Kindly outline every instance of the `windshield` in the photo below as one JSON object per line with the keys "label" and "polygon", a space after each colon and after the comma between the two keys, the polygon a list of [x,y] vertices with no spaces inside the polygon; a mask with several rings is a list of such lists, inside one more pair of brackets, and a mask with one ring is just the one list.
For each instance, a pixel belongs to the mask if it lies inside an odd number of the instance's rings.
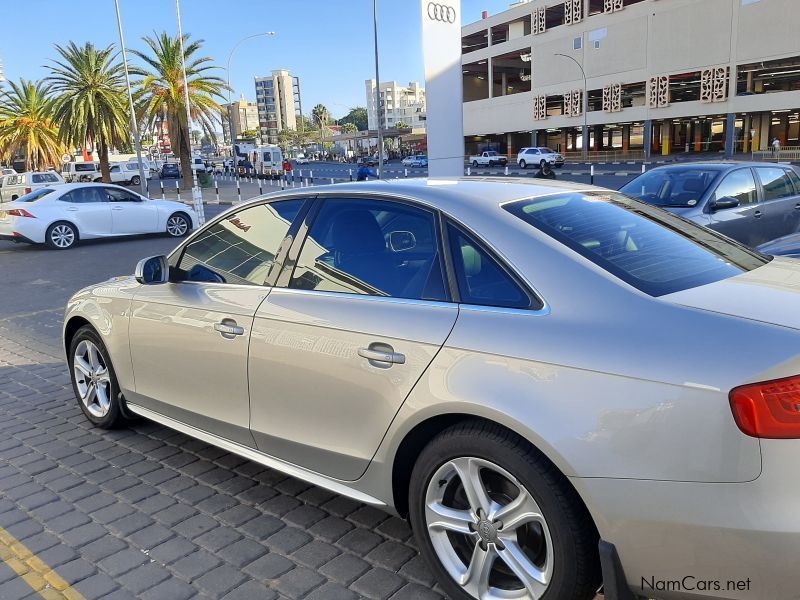
{"label": "windshield", "polygon": [[692,207],[697,205],[720,172],[720,169],[692,166],[664,169],[656,169],[643,174],[621,188],[620,192],[632,197],[656,206],[673,207]]}
{"label": "windshield", "polygon": [[95,171],[95,165],[92,163],[75,163],[75,172],[84,172]]}
{"label": "windshield", "polygon": [[51,188],[41,188],[36,190],[17,199],[16,202],[34,202],[55,191]]}
{"label": "windshield", "polygon": [[617,193],[577,192],[516,201],[503,206],[507,211],[585,257],[608,272],[649,295],[660,296],[735,276],[766,264],[770,259],[716,233],[679,217]]}

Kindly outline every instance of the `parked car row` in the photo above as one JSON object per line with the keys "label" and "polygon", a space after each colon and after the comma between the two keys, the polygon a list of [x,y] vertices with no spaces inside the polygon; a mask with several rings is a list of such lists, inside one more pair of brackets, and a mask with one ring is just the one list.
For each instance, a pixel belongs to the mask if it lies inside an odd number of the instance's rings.
{"label": "parked car row", "polygon": [[[800,441],[800,311],[796,310],[800,262],[766,256],[673,213],[708,205],[707,189],[695,180],[707,174],[715,203],[730,197],[766,207],[773,192],[796,185],[791,173],[749,164],[719,171],[700,166],[697,175],[672,180],[664,174],[636,183],[668,211],[622,194],[580,184],[464,179],[437,186],[420,179],[286,190],[233,207],[185,240],[169,255],[141,260],[133,275],[86,288],[69,299],[62,333],[76,401],[91,424],[110,429],[138,415],[341,495],[409,517],[422,559],[448,597],[459,600],[518,599],[591,600],[603,582],[616,599],[638,596],[625,586],[656,581],[752,581],[754,598],[793,598],[800,587],[797,459]],[[722,587],[687,593],[656,585],[645,591],[649,598],[734,598]]]}
{"label": "parked car row", "polygon": [[[98,162],[73,162],[63,163],[61,170],[61,175],[66,182],[98,182],[102,180],[102,173]],[[112,183],[121,184],[139,185],[141,181],[141,175],[138,162],[135,160],[124,162],[110,162],[110,175]],[[143,159],[143,168],[145,179],[153,177],[154,167],[147,159]]]}
{"label": "parked car row", "polygon": [[408,156],[402,159],[401,163],[405,166],[415,167],[419,167],[424,168],[428,166],[428,160],[427,156],[423,155],[411,155],[413,156]]}

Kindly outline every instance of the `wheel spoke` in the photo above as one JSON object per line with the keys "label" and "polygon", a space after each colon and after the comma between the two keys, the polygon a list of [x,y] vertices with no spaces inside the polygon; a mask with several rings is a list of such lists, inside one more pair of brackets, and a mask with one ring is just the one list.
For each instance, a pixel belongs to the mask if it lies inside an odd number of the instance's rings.
{"label": "wheel spoke", "polygon": [[494,562],[497,557],[497,552],[494,545],[488,545],[485,550],[480,544],[476,544],[468,566],[461,577],[459,583],[464,589],[468,593],[476,598],[480,598],[488,591],[489,585],[489,578]]}
{"label": "wheel spoke", "polygon": [[472,510],[477,514],[479,510],[483,512],[483,516],[491,513],[494,504],[488,495],[480,474],[481,463],[477,459],[469,457],[453,459],[450,463],[458,475],[462,483],[463,489]]}
{"label": "wheel spoke", "polygon": [[544,523],[544,518],[538,505],[531,495],[523,488],[519,488],[519,494],[509,503],[496,510],[489,518],[494,521],[502,521],[501,531],[505,532],[510,532],[527,523],[532,522]]}
{"label": "wheel spoke", "polygon": [[90,383],[87,387],[84,397],[82,398],[86,406],[88,407],[92,404],[96,397],[96,387],[94,383]]}
{"label": "wheel spoke", "polygon": [[78,370],[85,376],[90,376],[92,372],[92,368],[90,364],[81,356],[76,356],[74,360],[74,367]]}
{"label": "wheel spoke", "polygon": [[99,367],[100,369],[100,364],[98,356],[97,349],[93,344],[87,344],[88,361],[91,366],[92,372],[96,372]]}
{"label": "wheel spoke", "polygon": [[448,507],[438,502],[433,502],[426,505],[426,516],[429,529],[436,531],[440,531],[445,530],[459,533],[468,534],[472,533],[471,525],[477,522],[475,515],[470,510],[459,510]]}
{"label": "wheel spoke", "polygon": [[498,550],[499,557],[517,577],[533,600],[540,599],[548,587],[549,581],[548,574],[540,569],[531,562],[519,546],[517,542],[508,542],[502,550]]}

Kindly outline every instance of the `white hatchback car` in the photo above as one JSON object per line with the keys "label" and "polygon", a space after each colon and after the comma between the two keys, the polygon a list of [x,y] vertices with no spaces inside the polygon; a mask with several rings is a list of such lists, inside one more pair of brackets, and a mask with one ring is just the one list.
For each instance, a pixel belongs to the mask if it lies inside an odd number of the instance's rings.
{"label": "white hatchback car", "polygon": [[0,239],[8,239],[19,242],[44,243],[54,249],[67,249],[84,239],[155,233],[165,233],[173,237],[183,237],[198,225],[197,215],[191,207],[174,201],[152,200],[116,185],[87,183],[83,184],[62,184],[43,187],[10,203],[2,205],[0,212]]}
{"label": "white hatchback car", "polygon": [[50,186],[54,184],[64,183],[62,176],[54,171],[46,171],[44,172],[27,172],[16,174],[4,175],[0,181],[0,203],[5,202],[12,202],[23,196],[46,186]]}

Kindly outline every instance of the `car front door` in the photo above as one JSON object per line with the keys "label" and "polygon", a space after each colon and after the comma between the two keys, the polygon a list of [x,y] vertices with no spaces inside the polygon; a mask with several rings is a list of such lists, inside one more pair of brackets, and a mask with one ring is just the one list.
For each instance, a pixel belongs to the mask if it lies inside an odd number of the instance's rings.
{"label": "car front door", "polygon": [[88,237],[105,236],[111,234],[112,226],[111,210],[107,197],[100,188],[92,185],[79,187],[70,191],[58,198],[63,203],[62,208],[65,219],[77,225],[80,237]]}
{"label": "car front door", "polygon": [[133,234],[154,233],[158,231],[159,217],[157,207],[146,199],[134,193],[121,189],[110,187],[102,187],[103,191],[107,196],[111,207],[112,223],[112,233],[116,235]]}
{"label": "car front door", "polygon": [[251,447],[247,354],[253,318],[257,308],[270,291],[264,284],[290,228],[306,201],[299,199],[288,199],[248,207],[217,220],[199,231],[169,260],[174,281],[158,285],[142,286],[135,294],[131,308],[129,330],[132,363],[135,379],[135,392],[128,401],[184,423]]}
{"label": "car front door", "polygon": [[794,179],[800,182],[794,172],[782,167],[773,166],[755,167],[761,187],[765,213],[764,218],[768,241],[796,233],[800,227],[800,190],[796,190],[792,175],[795,175]]}
{"label": "car front door", "polygon": [[297,465],[338,479],[355,480],[364,472],[400,406],[446,340],[457,318],[457,306],[451,302],[443,273],[437,214],[432,210],[394,200],[330,198],[323,201],[305,240],[297,239],[277,285],[257,311],[250,343],[251,428],[259,450]]}
{"label": "car front door", "polygon": [[[729,237],[747,245],[753,247],[768,241],[769,236],[764,225],[764,207],[758,200],[758,194],[756,184],[752,170],[746,167],[732,171],[724,176],[709,198],[706,208],[709,220],[708,226],[713,229]],[[714,203],[725,198],[731,198],[738,201],[738,206],[727,208],[715,208]]]}

